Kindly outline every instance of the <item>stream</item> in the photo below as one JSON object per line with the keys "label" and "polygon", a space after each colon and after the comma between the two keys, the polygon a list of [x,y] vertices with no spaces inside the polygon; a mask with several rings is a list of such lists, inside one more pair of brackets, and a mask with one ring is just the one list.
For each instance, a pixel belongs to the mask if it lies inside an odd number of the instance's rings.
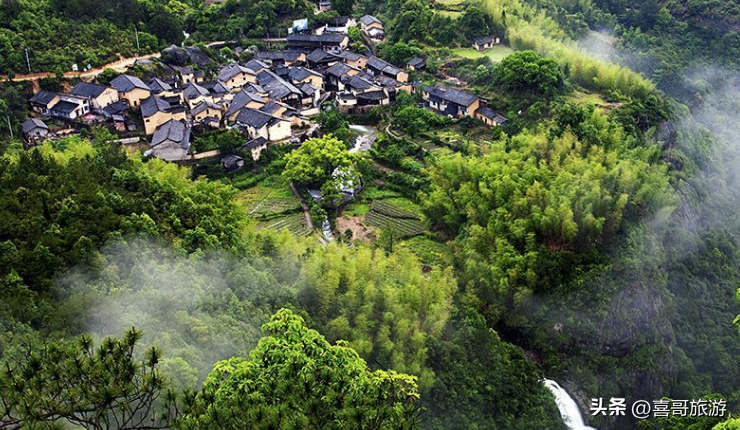
{"label": "stream", "polygon": [[563,420],[570,430],[595,430],[594,428],[586,425],[582,416],[580,409],[575,401],[557,382],[550,380],[544,380],[545,385],[553,395]]}
{"label": "stream", "polygon": [[351,153],[370,150],[377,136],[377,131],[376,127],[351,124],[349,127],[350,131],[357,134],[358,136],[355,140],[355,145],[348,151]]}

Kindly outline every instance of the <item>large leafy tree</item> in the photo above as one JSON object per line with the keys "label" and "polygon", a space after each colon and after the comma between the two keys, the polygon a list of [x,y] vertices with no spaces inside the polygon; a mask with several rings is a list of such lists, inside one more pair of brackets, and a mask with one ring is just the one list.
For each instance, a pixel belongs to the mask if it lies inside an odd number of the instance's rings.
{"label": "large leafy tree", "polygon": [[90,337],[84,336],[77,342],[58,341],[40,347],[28,345],[17,360],[7,360],[0,375],[0,428],[33,428],[37,426],[66,421],[88,429],[148,429],[165,428],[167,424],[166,415],[155,412],[159,400],[164,400],[166,396],[166,382],[157,369],[160,353],[154,348],[147,350],[142,361],[135,357],[135,348],[141,337],[141,332],[131,329],[121,338],[107,338],[95,349]]}
{"label": "large leafy tree", "polygon": [[236,358],[216,363],[200,392],[189,397],[184,415],[175,421],[175,427],[181,429],[370,429],[411,429],[416,427],[419,395],[414,377],[390,371],[370,371],[362,358],[343,341],[332,346],[322,335],[306,326],[303,319],[288,310],[284,309],[277,312],[262,328],[267,334],[247,358]]}
{"label": "large leafy tree", "polygon": [[497,80],[501,85],[512,90],[532,92],[547,96],[556,95],[564,86],[564,77],[561,68],[554,59],[543,57],[532,51],[520,51],[506,57],[495,69]]}
{"label": "large leafy tree", "polygon": [[303,143],[300,148],[286,155],[286,166],[282,176],[302,186],[319,188],[325,199],[329,201],[338,195],[342,188],[352,184],[357,184],[360,178],[359,167],[360,156],[349,153],[345,144],[330,134],[323,137],[310,139]]}

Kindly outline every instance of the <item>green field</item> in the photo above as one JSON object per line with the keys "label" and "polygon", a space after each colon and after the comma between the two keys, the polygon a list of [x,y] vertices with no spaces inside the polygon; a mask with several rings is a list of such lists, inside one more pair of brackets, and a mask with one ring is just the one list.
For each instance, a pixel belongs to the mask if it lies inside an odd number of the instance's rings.
{"label": "green field", "polygon": [[481,51],[479,51],[473,48],[457,48],[452,50],[453,55],[459,56],[465,58],[472,59],[476,59],[484,57],[488,57],[493,62],[500,62],[504,58],[514,52],[512,49],[507,46],[501,45],[496,45],[492,49]]}
{"label": "green field", "polygon": [[442,10],[435,12],[440,15],[455,19],[460,17],[462,14],[462,12],[457,11],[445,10]]}
{"label": "green field", "polygon": [[567,102],[577,104],[586,104],[590,103],[596,105],[604,105],[608,103],[603,99],[601,95],[588,92],[584,90],[580,90],[576,89],[573,93],[562,98]]}
{"label": "green field", "polygon": [[312,233],[306,224],[304,215],[302,212],[273,219],[267,222],[260,223],[257,228],[266,228],[276,230],[286,229],[295,235],[304,237],[309,235]]}
{"label": "green field", "polygon": [[370,226],[376,227],[382,229],[391,229],[399,237],[412,237],[425,233],[425,228],[420,218],[415,213],[390,202],[377,200],[372,203],[370,211],[365,215],[365,223]]}
{"label": "green field", "polygon": [[270,176],[253,187],[243,190],[237,195],[237,199],[244,207],[247,213],[251,218],[264,220],[279,217],[284,215],[302,211],[300,203],[291,192],[288,186],[280,176]]}

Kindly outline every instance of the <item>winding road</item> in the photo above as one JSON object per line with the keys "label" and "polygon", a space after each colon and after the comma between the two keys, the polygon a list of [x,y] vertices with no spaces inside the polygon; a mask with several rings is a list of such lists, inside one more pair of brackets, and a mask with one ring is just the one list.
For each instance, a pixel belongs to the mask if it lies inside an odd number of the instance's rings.
{"label": "winding road", "polygon": [[[64,73],[64,78],[79,78],[85,80],[92,80],[108,67],[119,72],[124,72],[138,60],[154,58],[159,58],[162,54],[157,52],[149,54],[134,57],[122,58],[116,61],[102,65],[102,66],[85,71],[69,71]],[[19,82],[24,81],[34,81],[44,78],[57,76],[51,72],[37,72],[39,73],[17,74],[10,80]],[[7,75],[0,75],[0,81],[8,81]]]}

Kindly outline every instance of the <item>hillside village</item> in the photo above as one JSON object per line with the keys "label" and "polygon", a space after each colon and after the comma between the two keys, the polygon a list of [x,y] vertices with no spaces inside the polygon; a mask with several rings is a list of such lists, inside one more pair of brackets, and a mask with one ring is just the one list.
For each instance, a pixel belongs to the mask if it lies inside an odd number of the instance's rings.
{"label": "hillside village", "polygon": [[[182,48],[171,46],[163,51],[160,72],[145,79],[123,73],[104,85],[94,82],[80,82],[64,93],[38,90],[29,101],[33,117],[21,125],[29,148],[61,133],[69,134],[91,125],[106,125],[119,134],[122,143],[146,141],[148,148],[143,154],[174,162],[186,162],[204,157],[223,156],[224,166],[241,163],[241,156],[213,151],[207,154],[197,154],[192,145],[194,135],[216,129],[236,129],[244,135],[243,153],[257,160],[270,143],[299,143],[315,134],[317,126],[312,120],[324,108],[333,105],[343,112],[362,113],[374,107],[392,104],[399,92],[418,93],[426,107],[440,114],[456,118],[473,117],[492,127],[507,121],[477,95],[438,83],[432,86],[410,81],[410,76],[425,70],[426,60],[417,56],[404,65],[391,64],[373,55],[350,51],[349,28],[358,26],[366,39],[375,44],[384,38],[383,22],[372,16],[366,15],[356,20],[342,16],[308,34],[298,21],[292,33],[287,36],[283,50],[256,52],[252,59],[242,64],[223,64],[211,74],[204,73],[200,66],[213,65],[213,60],[197,47]],[[490,37],[475,41],[476,48],[483,49],[499,42],[498,38]],[[49,122],[61,123],[63,131],[52,132]]]}

